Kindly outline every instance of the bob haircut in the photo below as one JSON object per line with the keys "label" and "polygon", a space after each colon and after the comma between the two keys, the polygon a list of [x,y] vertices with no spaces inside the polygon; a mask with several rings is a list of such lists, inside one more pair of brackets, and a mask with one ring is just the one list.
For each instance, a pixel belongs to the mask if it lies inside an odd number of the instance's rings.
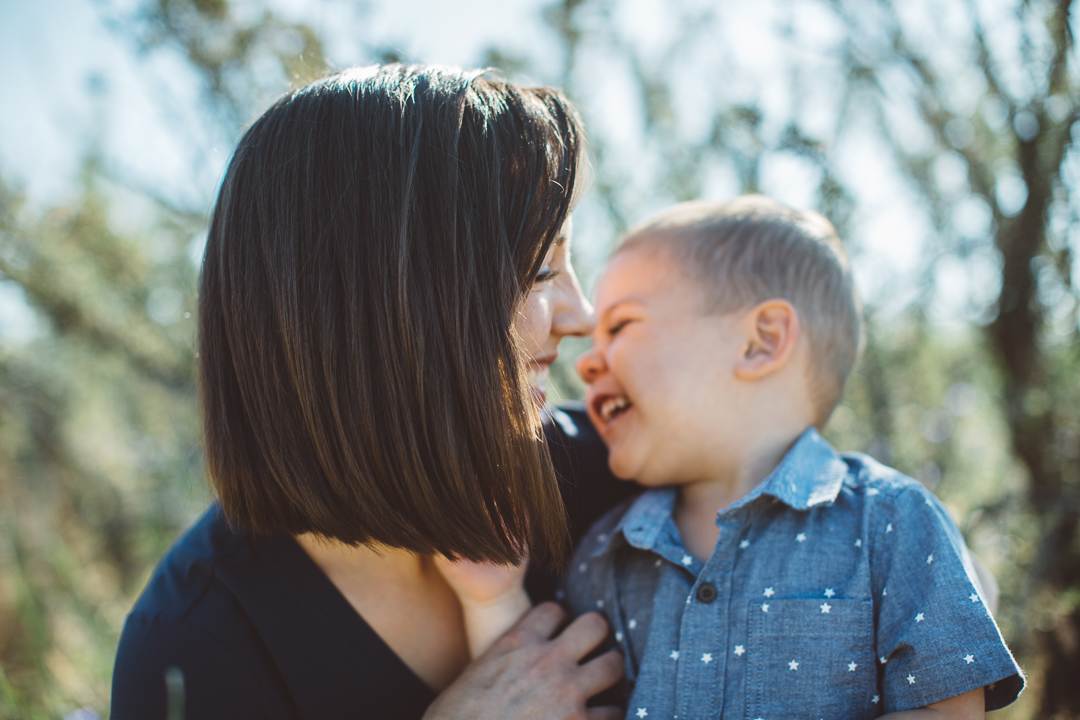
{"label": "bob haircut", "polygon": [[529,388],[513,322],[572,206],[581,153],[580,121],[571,105],[554,89],[521,87],[476,70],[395,64],[343,71],[290,92],[275,103],[244,135],[229,165],[214,211],[199,284],[199,381],[208,472],[228,520],[255,533],[312,534],[354,545],[371,544],[500,563],[519,562],[527,545],[533,554],[562,559],[567,543],[565,513]]}

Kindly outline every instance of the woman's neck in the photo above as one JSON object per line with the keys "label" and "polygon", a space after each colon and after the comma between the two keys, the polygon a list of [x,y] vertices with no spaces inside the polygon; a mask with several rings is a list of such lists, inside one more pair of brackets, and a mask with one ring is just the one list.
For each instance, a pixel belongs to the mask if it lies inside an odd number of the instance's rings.
{"label": "woman's neck", "polygon": [[382,640],[429,686],[439,692],[452,682],[468,663],[469,655],[459,602],[429,557],[400,549],[381,546],[351,546],[310,535],[296,536],[298,543]]}

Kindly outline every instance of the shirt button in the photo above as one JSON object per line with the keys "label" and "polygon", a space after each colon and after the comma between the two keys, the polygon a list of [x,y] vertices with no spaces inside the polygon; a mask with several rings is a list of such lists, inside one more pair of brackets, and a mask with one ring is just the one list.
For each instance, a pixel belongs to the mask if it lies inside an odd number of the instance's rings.
{"label": "shirt button", "polygon": [[706,604],[710,604],[716,600],[718,594],[714,585],[706,582],[699,585],[696,592],[696,597],[698,601]]}

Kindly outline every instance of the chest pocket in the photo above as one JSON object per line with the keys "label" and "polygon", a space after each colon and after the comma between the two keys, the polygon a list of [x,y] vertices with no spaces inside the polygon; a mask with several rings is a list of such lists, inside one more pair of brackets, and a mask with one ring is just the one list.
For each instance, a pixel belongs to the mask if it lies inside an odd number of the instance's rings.
{"label": "chest pocket", "polygon": [[882,705],[877,697],[877,673],[874,656],[873,611],[871,601],[830,598],[813,599],[769,599],[765,611],[760,601],[749,606],[746,690],[748,720],[778,720],[789,718],[840,720],[859,720],[876,717]]}

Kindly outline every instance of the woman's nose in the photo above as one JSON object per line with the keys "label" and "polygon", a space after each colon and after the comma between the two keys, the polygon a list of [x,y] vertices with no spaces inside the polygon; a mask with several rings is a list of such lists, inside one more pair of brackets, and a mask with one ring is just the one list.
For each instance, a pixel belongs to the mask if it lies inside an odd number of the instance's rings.
{"label": "woman's nose", "polygon": [[569,285],[559,296],[553,319],[552,333],[560,337],[564,337],[568,335],[582,337],[591,334],[595,326],[595,318],[594,309],[584,295],[575,277]]}
{"label": "woman's nose", "polygon": [[579,357],[576,362],[576,369],[579,375],[586,384],[591,384],[597,380],[604,371],[606,367],[603,355],[596,348],[592,348]]}

